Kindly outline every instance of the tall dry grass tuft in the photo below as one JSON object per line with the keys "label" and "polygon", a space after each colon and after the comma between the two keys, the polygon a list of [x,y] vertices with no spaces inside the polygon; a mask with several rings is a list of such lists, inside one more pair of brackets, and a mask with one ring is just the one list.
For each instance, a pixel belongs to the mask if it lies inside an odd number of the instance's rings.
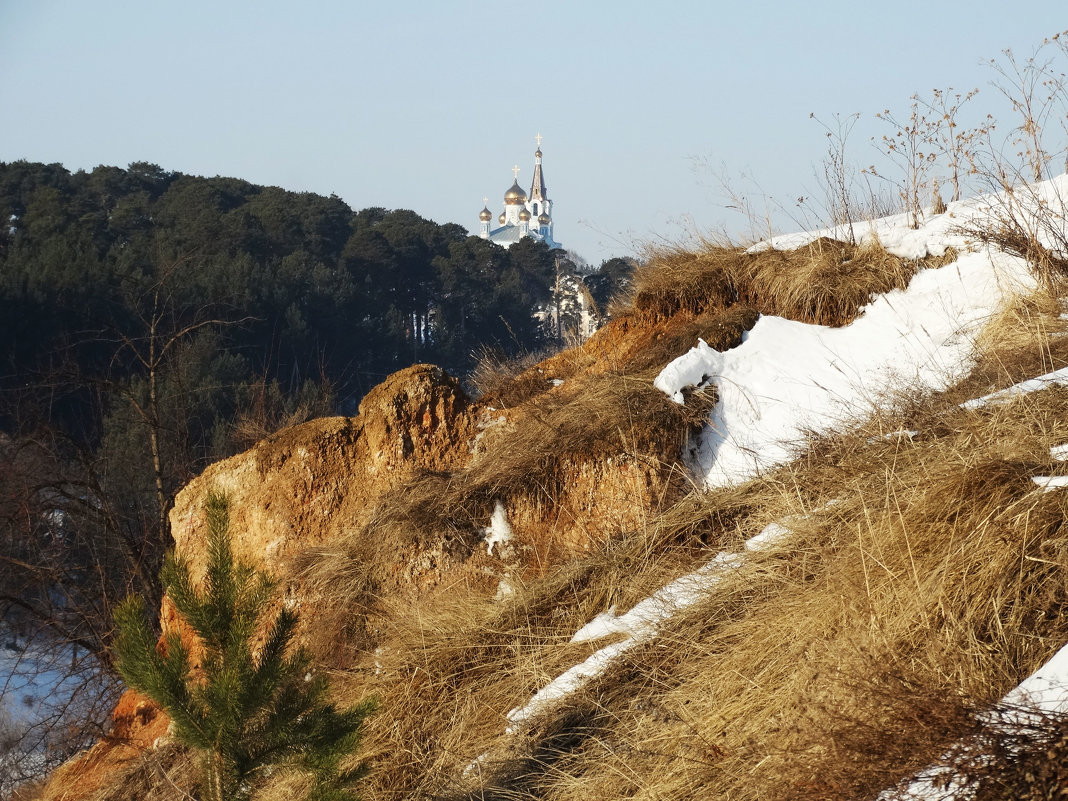
{"label": "tall dry grass tuft", "polygon": [[508,408],[520,405],[531,398],[548,390],[553,386],[549,379],[538,367],[546,354],[525,353],[514,357],[507,357],[497,349],[484,348],[478,352],[475,366],[468,377],[468,381],[476,396],[490,403]]}
{"label": "tall dry grass tuft", "polygon": [[706,311],[725,308],[740,300],[738,267],[744,255],[743,248],[706,243],[699,251],[693,251],[682,248],[665,248],[655,252],[635,270],[632,281],[632,305],[636,310],[665,318],[683,311],[696,314]]}
{"label": "tall dry grass tuft", "polygon": [[695,253],[678,249],[661,251],[635,273],[633,305],[636,310],[662,317],[685,311],[696,314],[742,302],[765,314],[773,314],[808,323],[841,326],[854,320],[860,309],[878,294],[906,286],[918,269],[938,267],[956,260],[957,253],[951,249],[942,256],[908,261],[887,252],[874,237],[856,245],[822,237],[793,251],[768,249],[756,250],[710,245]]}
{"label": "tall dry grass tuft", "polygon": [[889,254],[876,239],[871,238],[856,246],[826,238],[819,238],[810,244],[794,251],[769,250],[750,255],[746,271],[749,301],[764,312],[814,324],[843,325],[852,321],[863,307],[877,294],[905,288],[916,271],[923,267],[936,267],[954,260],[955,252],[938,259],[910,261]]}

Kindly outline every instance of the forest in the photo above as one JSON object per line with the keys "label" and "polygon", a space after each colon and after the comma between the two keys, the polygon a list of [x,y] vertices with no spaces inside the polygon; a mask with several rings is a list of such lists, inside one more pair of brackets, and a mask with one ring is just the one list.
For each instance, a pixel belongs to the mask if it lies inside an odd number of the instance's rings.
{"label": "forest", "polygon": [[[70,173],[63,165],[18,162],[0,164],[0,615],[12,632],[45,632],[98,663],[111,641],[113,605],[133,591],[158,608],[157,569],[170,542],[167,515],[176,492],[209,463],[238,452],[275,430],[319,415],[355,414],[361,396],[391,373],[413,363],[433,362],[462,377],[485,351],[508,357],[545,348],[549,334],[534,314],[551,302],[559,265],[573,269],[565,254],[526,238],[507,250],[471,235],[457,224],[437,224],[410,211],[373,208],[354,211],[338,197],[288,191],[231,178],[183,175],[146,162]],[[590,281],[590,293],[602,303],[625,278],[628,266],[614,259]]]}

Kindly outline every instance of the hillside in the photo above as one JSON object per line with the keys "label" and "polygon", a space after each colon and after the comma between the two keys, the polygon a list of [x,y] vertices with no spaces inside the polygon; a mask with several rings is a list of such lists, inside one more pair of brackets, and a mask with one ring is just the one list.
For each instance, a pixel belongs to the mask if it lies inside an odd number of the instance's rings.
{"label": "hillside", "polygon": [[[630,306],[586,343],[514,374],[484,375],[477,399],[437,367],[422,364],[394,375],[366,395],[356,417],[320,419],[282,431],[207,469],[180,492],[170,516],[177,550],[203,571],[204,496],[215,487],[232,497],[236,550],[277,576],[302,619],[300,632],[345,703],[375,694],[381,709],[369,722],[363,752],[373,768],[362,789],[366,799],[646,798],[835,799],[925,797],[1048,798],[1068,783],[1068,686],[1010,692],[1068,643],[1066,517],[1068,382],[1061,374],[1020,386],[1068,365],[1068,324],[1061,300],[1065,266],[1064,175],[1010,201],[999,195],[958,202],[914,230],[905,216],[858,225],[858,245],[839,229],[778,238],[747,249],[723,246],[661,252],[636,274]],[[116,711],[112,736],[58,771],[36,797],[44,799],[180,799],[192,784],[192,758],[168,739],[165,717],[130,693]],[[290,798],[300,786],[282,777],[257,797]],[[1024,249],[1007,223],[1036,222]],[[164,628],[182,627],[164,600]]]}
{"label": "hillside", "polygon": [[[328,414],[353,414],[366,393],[396,371],[431,360],[457,375],[466,375],[482,354],[536,351],[590,322],[596,296],[603,298],[628,272],[626,261],[591,275],[589,292],[566,254],[528,240],[506,250],[451,224],[441,225],[404,209],[352,209],[337,197],[289,191],[233,178],[186,175],[146,163],[81,170],[19,160],[0,164],[0,535],[0,794],[14,783],[56,764],[105,732],[116,683],[109,680],[114,606],[131,591],[159,609],[159,566],[172,539],[167,515],[178,491],[210,464],[243,451],[275,431]],[[63,692],[48,692],[62,676]]]}

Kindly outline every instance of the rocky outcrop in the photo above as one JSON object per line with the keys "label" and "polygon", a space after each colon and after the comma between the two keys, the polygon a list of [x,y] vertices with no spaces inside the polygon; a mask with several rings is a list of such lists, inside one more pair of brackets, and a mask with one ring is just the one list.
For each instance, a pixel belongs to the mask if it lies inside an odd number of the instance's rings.
{"label": "rocky outcrop", "polygon": [[[416,365],[394,374],[365,397],[356,416],[319,419],[278,432],[243,453],[212,465],[178,494],[170,518],[176,551],[188,560],[195,579],[204,574],[207,526],[203,500],[212,489],[228,495],[234,554],[280,579],[288,600],[302,609],[300,636],[324,661],[343,662],[329,647],[373,647],[375,626],[444,583],[492,590],[503,577],[527,570],[542,571],[604,542],[616,533],[639,528],[653,510],[677,496],[687,484],[679,456],[686,433],[678,408],[654,391],[640,364],[634,378],[606,371],[605,364],[617,369],[652,342],[667,350],[690,347],[696,335],[734,341],[751,322],[745,312],[724,322],[692,316],[673,328],[659,321],[650,329],[637,319],[618,323],[576,352],[547,361],[535,395],[509,408],[495,408],[494,398],[472,402],[455,379],[433,365]],[[143,698],[128,692],[115,712],[113,735],[55,773],[39,798],[86,799],[117,770],[165,736],[169,720]],[[510,530],[492,554],[482,542],[498,504]],[[360,570],[367,571],[368,606],[354,613],[352,585],[341,591],[336,582],[361,582]],[[164,630],[181,632],[182,623],[166,598],[161,613]],[[335,563],[326,581],[308,565],[331,560]],[[341,630],[349,624],[365,627],[355,635]],[[600,415],[614,404],[616,417]],[[339,594],[350,606],[336,607]]]}
{"label": "rocky outcrop", "polygon": [[[415,365],[392,376],[365,397],[358,416],[321,419],[281,431],[246,452],[212,465],[179,493],[170,516],[176,551],[188,560],[195,576],[204,574],[206,523],[203,500],[213,488],[229,495],[234,554],[281,578],[288,560],[305,549],[350,537],[367,523],[378,498],[419,471],[459,469],[470,457],[470,443],[477,432],[477,410],[454,379],[432,365]],[[39,798],[69,801],[88,798],[115,777],[116,772],[166,737],[169,720],[153,703],[132,691],[125,693],[113,713],[111,734],[54,773]],[[164,630],[182,630],[182,623],[166,597],[160,614]]]}
{"label": "rocky outcrop", "polygon": [[44,788],[34,798],[38,801],[75,801],[89,798],[113,782],[119,772],[134,760],[166,738],[170,720],[153,702],[133,691],[127,691],[122,696],[112,714],[112,726],[108,735],[77,757],[65,763],[53,772]]}
{"label": "rocky outcrop", "polygon": [[212,465],[178,494],[171,516],[175,548],[190,560],[195,573],[202,571],[206,525],[202,500],[213,488],[229,496],[234,554],[273,573],[298,551],[351,536],[367,524],[379,498],[417,473],[458,469],[470,458],[470,444],[477,432],[477,410],[454,378],[433,365],[417,365],[398,372],[370,392],[361,403],[358,416],[319,419],[276,433],[246,452]]}

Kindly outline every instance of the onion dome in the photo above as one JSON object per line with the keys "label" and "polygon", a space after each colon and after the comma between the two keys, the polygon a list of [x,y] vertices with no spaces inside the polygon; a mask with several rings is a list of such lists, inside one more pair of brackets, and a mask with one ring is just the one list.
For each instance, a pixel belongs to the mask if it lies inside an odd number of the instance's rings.
{"label": "onion dome", "polygon": [[540,159],[543,155],[542,152],[539,147],[536,151],[535,153],[535,157]]}
{"label": "onion dome", "polygon": [[526,202],[526,192],[519,186],[517,182],[514,182],[511,188],[505,193],[504,199],[505,205],[520,205]]}
{"label": "onion dome", "polygon": [[502,212],[499,216],[498,218],[499,224],[504,225],[506,222],[506,216],[504,212]]}
{"label": "onion dome", "polygon": [[489,222],[492,218],[492,214],[487,207],[484,207],[482,211],[479,214],[479,219],[484,222]]}
{"label": "onion dome", "polygon": [[550,218],[547,214],[543,213],[538,216],[538,224],[541,226],[548,226],[551,222]]}
{"label": "onion dome", "polygon": [[530,220],[532,215],[526,208],[520,210],[518,217],[520,221],[524,221],[525,222]]}

